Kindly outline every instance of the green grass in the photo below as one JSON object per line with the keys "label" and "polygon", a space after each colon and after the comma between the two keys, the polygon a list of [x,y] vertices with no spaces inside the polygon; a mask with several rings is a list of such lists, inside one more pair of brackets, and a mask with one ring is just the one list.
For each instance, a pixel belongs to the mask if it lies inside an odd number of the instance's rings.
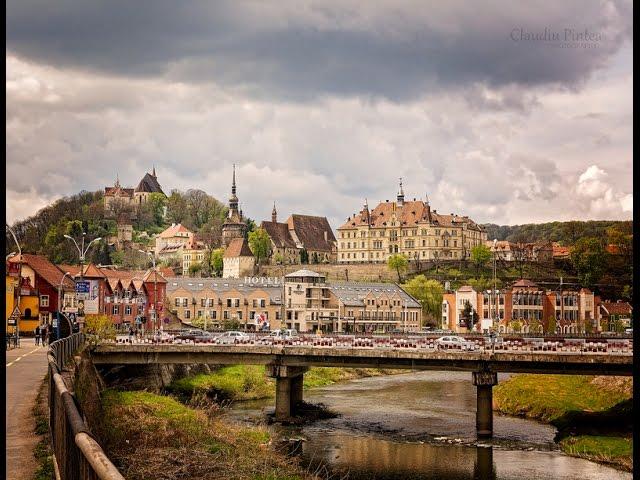
{"label": "green grass", "polygon": [[[264,366],[242,365],[222,367],[214,373],[200,374],[179,379],[173,382],[167,387],[167,391],[188,399],[197,394],[207,394],[212,397],[216,395],[219,400],[252,400],[266,398],[271,398],[275,396],[275,381],[265,375],[265,370]],[[381,369],[361,368],[348,369],[332,367],[311,368],[305,373],[303,387],[306,389],[326,386],[342,381],[371,376],[381,375],[389,373]]]}
{"label": "green grass", "polygon": [[494,389],[494,405],[497,410],[503,413],[533,418],[552,423],[570,412],[580,411],[587,412],[604,411],[629,398],[629,394],[621,390],[598,388],[592,382],[594,377],[588,376],[560,375],[517,375],[497,385]]}
{"label": "green grass", "polygon": [[560,443],[562,450],[567,454],[605,463],[610,463],[624,468],[625,470],[632,471],[633,442],[631,437],[600,436],[582,435],[580,436],[564,438]]}
{"label": "green grass", "polygon": [[238,400],[251,400],[263,398],[269,398],[275,395],[275,381],[266,377],[264,366],[246,365],[237,365],[222,368],[213,373],[191,376],[176,380],[167,387],[167,391],[189,397],[197,393],[206,393],[217,394],[221,399]]}
{"label": "green grass", "polygon": [[121,391],[109,389],[102,393],[102,412],[99,427],[99,436],[107,452],[125,477],[133,480],[145,478],[200,478],[207,475],[233,479],[260,478],[303,478],[297,465],[268,448],[271,438],[265,427],[247,427],[230,424],[214,415],[208,415],[205,411],[189,407],[173,398],[142,391]]}
{"label": "green grass", "polygon": [[35,422],[34,432],[41,437],[34,449],[33,453],[38,465],[33,480],[51,480],[54,476],[54,468],[51,447],[49,441],[48,416],[48,411],[44,404],[48,388],[48,373],[40,387],[32,411]]}
{"label": "green grass", "polygon": [[630,472],[632,468],[632,441],[630,437],[632,413],[632,380],[626,378],[560,375],[516,375],[494,387],[494,408],[503,413],[537,419],[552,424],[558,428],[556,439],[564,453],[603,463],[607,463]]}

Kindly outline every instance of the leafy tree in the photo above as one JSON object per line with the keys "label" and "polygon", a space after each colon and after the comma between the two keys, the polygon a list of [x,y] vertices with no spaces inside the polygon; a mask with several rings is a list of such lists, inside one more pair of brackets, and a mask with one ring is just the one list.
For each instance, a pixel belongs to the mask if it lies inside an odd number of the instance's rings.
{"label": "leafy tree", "polygon": [[483,244],[481,244],[472,248],[471,253],[471,259],[476,268],[476,273],[491,259],[492,253],[489,247]]}
{"label": "leafy tree", "polygon": [[194,276],[201,272],[203,268],[203,266],[201,262],[194,262],[192,263],[191,263],[188,270],[190,276]]}
{"label": "leafy tree", "polygon": [[521,332],[522,328],[522,323],[518,320],[514,320],[509,323],[509,327],[510,327],[512,331],[517,333]]}
{"label": "leafy tree", "polygon": [[308,252],[303,248],[300,252],[300,263],[303,264],[308,264],[309,260]]}
{"label": "leafy tree", "polygon": [[253,254],[256,258],[257,265],[260,265],[261,260],[267,258],[269,254],[270,250],[271,242],[270,238],[267,232],[263,228],[259,228],[249,234],[249,245]]}
{"label": "leafy tree", "polygon": [[402,282],[401,274],[407,270],[408,266],[408,261],[406,257],[402,254],[394,254],[389,257],[387,261],[388,269],[395,270],[398,276],[398,282]]}
{"label": "leafy tree", "polygon": [[221,240],[223,220],[217,217],[213,217],[204,225],[196,235],[196,239],[204,243],[206,250],[205,255],[205,259],[203,263],[203,274],[208,276],[215,275],[215,269],[213,266],[213,252],[221,246]]}
{"label": "leafy tree", "polygon": [[88,314],[85,318],[85,332],[90,334],[89,339],[90,345],[94,345],[103,340],[114,340],[116,333],[114,324],[109,316],[102,314]]}
{"label": "leafy tree", "polygon": [[222,276],[224,263],[223,262],[224,253],[224,249],[220,248],[213,251],[211,255],[211,263],[212,273],[218,277]]}
{"label": "leafy tree", "polygon": [[318,257],[317,252],[313,252],[312,257],[312,263],[314,264],[318,264]]}
{"label": "leafy tree", "polygon": [[442,284],[436,280],[428,279],[423,275],[417,275],[407,282],[403,287],[406,291],[421,303],[423,314],[430,325],[438,325],[442,316],[442,302],[444,290]]}
{"label": "leafy tree", "polygon": [[582,238],[576,242],[570,253],[572,263],[582,284],[589,288],[593,288],[594,286],[602,276],[606,268],[607,262],[607,253],[599,239],[595,238]]}
{"label": "leafy tree", "polygon": [[552,315],[548,319],[545,333],[549,334],[553,334],[556,333],[557,323],[556,317]]}
{"label": "leafy tree", "polygon": [[528,323],[529,327],[529,332],[532,333],[541,333],[542,331],[542,326],[540,322],[537,318],[532,318],[534,319],[530,319]]}
{"label": "leafy tree", "polygon": [[188,228],[192,227],[192,221],[188,207],[187,201],[179,191],[174,189],[171,193],[166,202],[167,210],[166,218],[169,223],[180,223]]}
{"label": "leafy tree", "polygon": [[273,263],[277,265],[281,265],[284,264],[285,260],[284,256],[282,254],[278,253],[277,253],[273,255]]}

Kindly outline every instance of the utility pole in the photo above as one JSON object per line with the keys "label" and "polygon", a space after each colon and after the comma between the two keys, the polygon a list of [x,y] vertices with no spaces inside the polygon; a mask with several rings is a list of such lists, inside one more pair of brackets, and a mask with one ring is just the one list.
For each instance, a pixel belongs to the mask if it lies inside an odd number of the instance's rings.
{"label": "utility pole", "polygon": [[494,290],[493,289],[495,305],[494,318],[492,326],[494,329],[499,320],[498,307],[498,303],[497,280],[497,255],[496,257],[497,251],[497,239],[494,239],[493,245],[494,245]]}
{"label": "utility pole", "polygon": [[560,280],[560,299],[561,307],[560,324],[559,326],[561,330],[559,331],[562,331],[562,325],[561,325],[564,319],[564,308],[563,287],[563,278],[561,275]]}
{"label": "utility pole", "polygon": [[[16,294],[16,305],[20,311],[21,288],[22,278],[22,257],[21,248],[14,231],[7,223],[6,228],[11,234],[17,246],[18,250],[19,260],[18,262],[19,266],[17,287]],[[19,339],[20,333],[19,329],[21,312],[16,320],[16,342],[19,346]]]}

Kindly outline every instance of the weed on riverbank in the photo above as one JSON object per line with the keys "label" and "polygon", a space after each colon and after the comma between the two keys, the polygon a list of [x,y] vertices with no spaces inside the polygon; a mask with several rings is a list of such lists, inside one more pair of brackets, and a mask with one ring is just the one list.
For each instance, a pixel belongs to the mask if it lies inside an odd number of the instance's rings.
{"label": "weed on riverbank", "polygon": [[[236,365],[221,368],[215,372],[207,374],[199,374],[179,379],[173,382],[166,388],[167,392],[177,395],[183,400],[188,400],[194,396],[203,393],[210,399],[218,402],[252,400],[275,397],[275,381],[265,375],[265,367],[252,365]],[[383,375],[397,372],[380,369],[370,368],[355,368],[351,369],[330,367],[318,367],[309,369],[304,376],[304,389],[327,386],[339,382],[359,378]]]}
{"label": "weed on riverbank", "polygon": [[604,377],[557,375],[516,375],[494,387],[494,408],[502,413],[536,419],[552,424],[559,429],[555,439],[565,453],[612,465],[623,470],[632,471],[632,379],[625,377]]}
{"label": "weed on riverbank", "polygon": [[270,447],[271,439],[268,430],[262,427],[243,427],[229,424],[214,416],[207,415],[204,411],[186,406],[173,398],[141,391],[127,391],[105,390],[102,395],[102,417],[98,433],[109,455],[126,478],[132,480],[153,478],[160,480],[171,480],[179,478],[226,479],[271,478],[278,479],[282,478],[297,479],[311,478],[292,460],[273,451]]}
{"label": "weed on riverbank", "polygon": [[40,386],[32,411],[35,422],[34,433],[42,437],[36,445],[33,452],[38,464],[33,480],[50,480],[54,478],[54,470],[52,452],[50,444],[48,421],[48,406],[47,402],[48,394],[48,373]]}

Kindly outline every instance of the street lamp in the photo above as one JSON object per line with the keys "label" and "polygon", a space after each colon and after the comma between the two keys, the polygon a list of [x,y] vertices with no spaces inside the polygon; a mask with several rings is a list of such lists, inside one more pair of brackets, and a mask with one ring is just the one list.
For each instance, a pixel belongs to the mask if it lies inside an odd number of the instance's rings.
{"label": "street lamp", "polygon": [[497,283],[496,275],[497,269],[496,267],[497,263],[496,261],[497,257],[497,239],[494,238],[493,244],[494,248],[494,269],[493,273],[494,279],[494,290],[495,306],[493,326],[495,329],[495,324],[496,324],[499,316],[498,313],[498,306]]}
{"label": "street lamp", "polygon": [[[72,275],[68,272],[65,272],[61,280],[61,281],[58,293],[58,308],[56,314],[57,320],[56,333],[57,339],[61,339],[60,328],[60,317],[63,299],[64,278],[68,275],[70,279]],[[68,317],[65,317],[69,323],[70,329],[70,336],[73,332],[73,327]]]}
{"label": "street lamp", "polygon": [[80,272],[81,280],[83,276],[83,265],[85,260],[86,254],[93,243],[100,241],[101,237],[96,238],[91,241],[85,248],[85,237],[86,233],[83,232],[82,237],[82,246],[79,246],[75,239],[68,235],[64,235],[65,238],[72,240],[77,249],[79,254],[80,265],[81,267]]}
{"label": "street lamp", "polygon": [[16,255],[16,252],[12,252],[6,256],[6,261],[10,260],[8,259]]}
{"label": "street lamp", "polygon": [[[17,286],[16,303],[19,311],[20,309],[20,294],[22,279],[21,273],[22,271],[22,257],[21,248],[14,231],[7,223],[6,228],[11,234],[18,249],[19,259],[18,263],[19,265],[18,282]],[[21,313],[16,320],[16,341],[19,346],[19,326]],[[16,254],[14,252],[7,257],[7,259],[14,255]]]}
{"label": "street lamp", "polygon": [[[156,333],[158,316],[157,313],[157,281],[156,260],[155,255],[150,252],[145,251],[140,249],[138,249],[139,252],[151,257],[153,266],[154,274],[154,295],[153,312],[154,316],[153,329],[154,337]],[[160,325],[160,329],[162,329],[162,325]]]}

